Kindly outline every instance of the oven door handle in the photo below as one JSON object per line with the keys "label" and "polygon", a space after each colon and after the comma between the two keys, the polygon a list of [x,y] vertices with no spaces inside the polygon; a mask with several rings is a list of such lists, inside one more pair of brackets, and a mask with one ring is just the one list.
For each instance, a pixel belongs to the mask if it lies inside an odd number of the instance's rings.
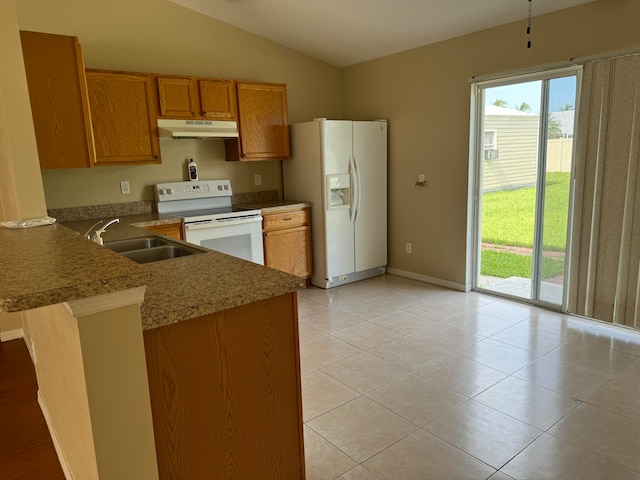
{"label": "oven door handle", "polygon": [[238,225],[256,222],[262,222],[262,216],[254,216],[256,217],[245,218],[236,220],[222,221],[210,221],[194,223],[185,223],[185,230],[196,230],[212,228],[230,226]]}

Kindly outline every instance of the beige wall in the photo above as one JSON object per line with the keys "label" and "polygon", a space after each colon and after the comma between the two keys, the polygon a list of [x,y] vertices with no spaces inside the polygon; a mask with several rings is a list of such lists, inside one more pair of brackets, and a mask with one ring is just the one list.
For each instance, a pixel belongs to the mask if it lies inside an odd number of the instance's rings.
{"label": "beige wall", "polygon": [[34,355],[40,402],[46,411],[52,433],[62,450],[62,466],[77,478],[97,479],[98,475],[93,434],[82,357],[82,350],[77,321],[63,304],[59,304],[32,310],[26,313]]}
{"label": "beige wall", "polygon": [[[13,1],[0,1],[0,44],[2,48],[0,59],[0,221],[9,220],[22,220],[46,216],[46,211],[30,107],[19,37],[17,17]],[[10,314],[0,313],[0,336],[20,329],[22,325],[22,313]]]}
{"label": "beige wall", "polygon": [[[345,113],[347,117],[371,119],[384,117],[390,119],[390,154],[389,265],[395,268],[460,284],[471,281],[466,276],[468,171],[469,157],[470,77],[509,72],[585,56],[640,47],[640,30],[636,27],[640,14],[640,3],[636,0],[600,0],[582,6],[535,18],[532,27],[532,49],[526,49],[525,22],[514,23],[358,65],[345,69]],[[413,189],[418,173],[425,173],[430,186],[425,190]],[[413,242],[413,254],[404,253],[405,242]]]}
{"label": "beige wall", "polygon": [[[305,121],[317,117],[341,118],[342,114],[342,70],[325,63],[211,19],[165,0],[116,0],[107,2],[94,0],[20,0],[16,4],[20,29],[39,31],[77,36],[82,46],[86,67],[121,70],[208,76],[223,78],[287,83],[289,122]],[[235,192],[281,189],[281,162],[225,163],[222,142],[214,141],[177,141],[161,144],[163,164],[157,166],[111,167],[43,172],[47,207],[52,208],[153,199],[151,187],[155,182],[185,180],[184,158],[195,154],[201,178],[230,178]],[[131,195],[120,195],[119,180],[130,180]],[[257,188],[253,185],[253,173],[262,173],[263,185]]]}
{"label": "beige wall", "polygon": [[74,479],[110,479],[133,480],[158,478],[149,393],[139,305],[127,305],[108,311],[75,315],[66,303],[31,310],[26,313],[35,361],[39,400],[45,411],[54,439],[62,453],[62,466]]}
{"label": "beige wall", "polygon": [[46,214],[38,161],[35,139],[19,35],[17,29],[17,18],[13,0],[0,2],[0,43],[2,50],[0,73],[0,173],[0,220],[20,220],[40,217]]}

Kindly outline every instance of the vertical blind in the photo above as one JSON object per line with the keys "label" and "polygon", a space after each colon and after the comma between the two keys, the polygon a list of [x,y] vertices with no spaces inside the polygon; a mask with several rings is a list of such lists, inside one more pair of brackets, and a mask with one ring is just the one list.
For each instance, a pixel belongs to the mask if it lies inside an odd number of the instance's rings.
{"label": "vertical blind", "polygon": [[573,246],[570,267],[569,312],[619,324],[640,328],[639,308],[640,268],[640,172],[638,167],[640,135],[640,54],[589,61],[584,66],[578,116],[579,135],[576,156],[574,211],[571,242]]}

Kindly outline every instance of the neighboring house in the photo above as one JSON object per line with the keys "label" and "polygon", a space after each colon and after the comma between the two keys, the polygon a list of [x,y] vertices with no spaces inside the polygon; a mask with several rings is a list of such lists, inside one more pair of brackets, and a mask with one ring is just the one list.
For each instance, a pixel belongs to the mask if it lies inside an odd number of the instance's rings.
{"label": "neighboring house", "polygon": [[[537,164],[539,115],[498,106],[485,106],[483,156],[483,192],[529,187],[535,185]],[[550,120],[558,124],[553,133],[547,141],[547,172],[566,172],[570,170],[573,145],[574,110],[550,112]]]}
{"label": "neighboring house", "polygon": [[535,185],[536,175],[539,115],[493,105],[485,106],[484,117],[484,156],[482,178],[483,192],[489,191],[520,188]]}

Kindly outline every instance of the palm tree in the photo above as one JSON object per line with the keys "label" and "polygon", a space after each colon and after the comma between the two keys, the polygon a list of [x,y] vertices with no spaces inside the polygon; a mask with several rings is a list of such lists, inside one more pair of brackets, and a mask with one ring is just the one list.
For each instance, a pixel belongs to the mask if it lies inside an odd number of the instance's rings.
{"label": "palm tree", "polygon": [[502,107],[506,107],[507,103],[507,102],[501,99],[496,99],[493,104],[495,106]]}
{"label": "palm tree", "polygon": [[521,104],[516,107],[517,109],[518,110],[522,112],[529,112],[531,111],[531,107],[530,106],[528,103],[523,101]]}
{"label": "palm tree", "polygon": [[548,117],[547,130],[547,135],[549,139],[553,139],[562,138],[563,134],[561,123],[551,112]]}
{"label": "palm tree", "polygon": [[571,104],[566,104],[560,108],[560,111],[567,111],[574,110],[574,106]]}

